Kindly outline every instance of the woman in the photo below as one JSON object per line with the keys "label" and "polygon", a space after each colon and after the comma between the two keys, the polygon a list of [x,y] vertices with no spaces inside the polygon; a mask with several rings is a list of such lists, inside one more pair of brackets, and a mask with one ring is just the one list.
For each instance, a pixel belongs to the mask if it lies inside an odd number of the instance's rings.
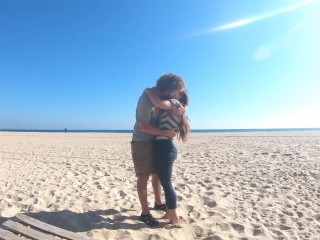
{"label": "woman", "polygon": [[[172,139],[164,136],[156,136],[155,139],[154,149],[155,157],[155,165],[160,181],[165,193],[167,209],[164,218],[168,218],[170,223],[177,226],[179,223],[179,217],[177,213],[177,205],[176,194],[172,184],[172,170],[174,161],[177,156],[177,150],[173,143]],[[184,113],[180,116],[173,115],[170,110],[166,110],[161,115],[159,121],[159,128],[165,130],[176,129],[178,138],[183,141],[187,141],[187,137],[190,132],[189,120]],[[158,108],[165,109],[180,108],[188,104],[188,95],[186,91],[178,92],[173,97],[176,99],[162,100],[152,93],[152,89],[145,89],[152,103]]]}

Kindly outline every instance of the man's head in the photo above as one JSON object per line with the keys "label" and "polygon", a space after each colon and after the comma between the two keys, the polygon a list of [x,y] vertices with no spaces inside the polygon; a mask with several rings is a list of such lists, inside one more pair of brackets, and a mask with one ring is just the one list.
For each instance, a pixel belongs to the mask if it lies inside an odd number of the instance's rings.
{"label": "man's head", "polygon": [[166,96],[171,97],[175,96],[179,93],[185,89],[185,85],[183,79],[180,77],[176,75],[171,73],[168,73],[163,75],[157,80],[156,87],[156,88],[161,96]]}

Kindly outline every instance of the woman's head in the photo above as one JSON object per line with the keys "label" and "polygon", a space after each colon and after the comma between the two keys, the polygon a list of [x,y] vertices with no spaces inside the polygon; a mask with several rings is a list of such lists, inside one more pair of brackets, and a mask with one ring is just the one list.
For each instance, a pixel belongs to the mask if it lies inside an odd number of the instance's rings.
{"label": "woman's head", "polygon": [[176,91],[172,94],[171,95],[171,96],[162,97],[161,99],[175,99],[177,100],[184,105],[188,105],[189,99],[188,93],[186,89],[185,89],[181,91]]}
{"label": "woman's head", "polygon": [[180,102],[181,103],[184,105],[188,105],[189,103],[189,96],[187,91],[185,90],[187,89],[183,90],[180,94],[180,99],[178,99]]}

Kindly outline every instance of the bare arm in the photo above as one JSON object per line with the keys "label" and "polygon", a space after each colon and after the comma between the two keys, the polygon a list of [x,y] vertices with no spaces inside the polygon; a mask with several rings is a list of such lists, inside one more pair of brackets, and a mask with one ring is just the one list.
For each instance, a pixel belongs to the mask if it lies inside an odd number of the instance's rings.
{"label": "bare arm", "polygon": [[157,107],[166,110],[170,110],[173,115],[179,116],[183,114],[187,111],[187,105],[180,105],[180,107],[177,107],[173,105],[171,101],[167,100],[163,100],[161,99],[153,93],[152,88],[148,88],[144,90],[147,94],[152,103]]}
{"label": "bare arm", "polygon": [[174,115],[179,116],[183,114],[187,111],[187,107],[189,106],[186,105],[182,105],[182,107],[180,108],[174,108],[169,111]]}
{"label": "bare arm", "polygon": [[141,131],[149,134],[161,136],[165,136],[171,138],[175,137],[176,133],[177,132],[173,129],[167,130],[162,130],[158,128],[154,127],[149,124],[148,124],[141,122],[139,122]]}
{"label": "bare arm", "polygon": [[168,110],[174,108],[169,100],[163,100],[159,98],[159,97],[154,94],[151,88],[146,88],[145,91],[149,97],[149,98],[153,104],[157,107],[161,109]]}

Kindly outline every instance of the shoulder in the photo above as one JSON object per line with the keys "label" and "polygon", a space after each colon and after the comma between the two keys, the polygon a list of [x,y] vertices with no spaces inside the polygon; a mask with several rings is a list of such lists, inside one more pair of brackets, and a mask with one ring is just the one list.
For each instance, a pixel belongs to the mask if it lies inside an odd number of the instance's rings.
{"label": "shoulder", "polygon": [[145,92],[143,92],[139,99],[139,100],[138,104],[149,105],[153,105],[148,96]]}
{"label": "shoulder", "polygon": [[149,101],[149,99],[148,95],[144,92],[143,92],[140,97],[140,100],[145,101]]}
{"label": "shoulder", "polygon": [[154,107],[147,94],[143,93],[140,97],[137,106],[136,111],[136,115],[140,117],[138,118],[145,119],[146,121],[146,117],[148,117],[153,110],[154,108]]}

